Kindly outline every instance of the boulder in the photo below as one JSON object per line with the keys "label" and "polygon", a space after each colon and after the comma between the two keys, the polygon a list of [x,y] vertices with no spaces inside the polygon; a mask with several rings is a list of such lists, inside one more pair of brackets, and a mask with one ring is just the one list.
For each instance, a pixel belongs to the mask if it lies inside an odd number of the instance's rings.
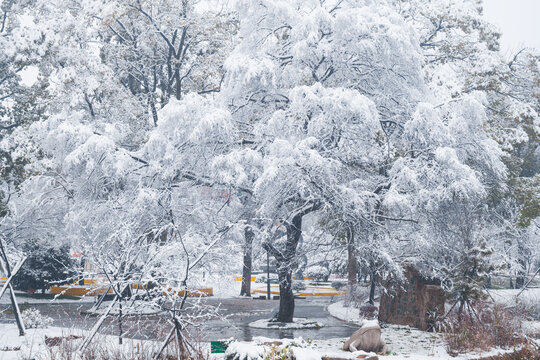
{"label": "boulder", "polygon": [[379,352],[384,350],[385,346],[384,342],[381,338],[381,329],[377,321],[365,321],[362,327],[351,335],[351,336],[345,343],[342,350],[347,350],[353,352],[360,350],[367,352]]}
{"label": "boulder", "polygon": [[381,294],[378,319],[383,322],[393,324],[406,325],[417,328],[421,330],[429,330],[434,324],[435,319],[444,315],[445,295],[440,283],[437,279],[429,279],[422,276],[411,264],[405,264],[405,276],[408,282],[392,288],[388,285],[387,290]]}

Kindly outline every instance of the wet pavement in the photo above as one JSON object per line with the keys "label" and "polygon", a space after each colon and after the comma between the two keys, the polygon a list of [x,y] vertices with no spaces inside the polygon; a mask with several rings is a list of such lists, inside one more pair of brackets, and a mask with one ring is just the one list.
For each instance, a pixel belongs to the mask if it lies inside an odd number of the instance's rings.
{"label": "wet pavement", "polygon": [[295,317],[309,318],[322,323],[324,327],[317,329],[293,329],[287,330],[265,329],[258,329],[249,327],[248,324],[259,319],[270,318],[278,311],[278,301],[256,300],[250,300],[255,303],[260,302],[262,307],[266,305],[267,309],[265,313],[256,310],[251,313],[245,309],[244,314],[240,314],[231,317],[228,321],[218,320],[207,321],[205,325],[201,330],[204,333],[207,340],[224,339],[232,337],[236,339],[246,340],[250,340],[254,337],[261,336],[272,338],[293,338],[301,336],[304,338],[315,339],[325,339],[332,338],[349,337],[358,327],[352,326],[331,316],[325,309],[331,302],[319,299],[315,300],[301,299],[295,300]]}
{"label": "wet pavement", "polygon": [[[330,303],[330,299],[296,299],[295,304],[295,317],[304,317],[316,320],[325,326],[319,329],[294,329],[289,330],[257,329],[249,327],[248,323],[261,319],[270,318],[278,311],[279,301],[271,300],[241,299],[243,298],[227,299],[208,298],[200,301],[199,306],[206,306],[219,307],[219,315],[209,319],[202,319],[190,328],[191,337],[206,341],[233,338],[241,340],[250,340],[257,335],[272,338],[291,338],[300,337],[314,339],[324,339],[350,336],[357,328],[332,317],[325,309]],[[41,313],[54,319],[53,326],[89,330],[98,318],[91,316],[82,313],[93,305],[89,303],[37,303],[29,306],[39,309]],[[167,314],[156,315],[125,317],[122,321],[122,332],[128,337],[143,339],[163,339],[170,328]],[[104,323],[100,332],[105,334],[118,335],[120,330],[118,318],[110,317]],[[11,321],[12,315],[5,315],[0,322]]]}

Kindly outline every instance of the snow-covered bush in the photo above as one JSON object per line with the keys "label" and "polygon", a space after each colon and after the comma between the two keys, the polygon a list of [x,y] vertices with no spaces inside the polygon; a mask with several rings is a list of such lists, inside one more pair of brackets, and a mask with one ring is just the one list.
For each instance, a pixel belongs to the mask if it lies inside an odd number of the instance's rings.
{"label": "snow-covered bush", "polygon": [[339,290],[343,288],[347,285],[345,282],[341,281],[332,281],[331,286],[333,288],[337,290]]}
{"label": "snow-covered bush", "polygon": [[46,328],[53,324],[53,319],[45,315],[42,315],[38,309],[33,308],[29,308],[22,312],[22,317],[24,324],[26,328]]}
{"label": "snow-covered bush", "polygon": [[317,281],[328,281],[328,280],[330,273],[328,269],[322,266],[312,266],[307,269],[306,274],[308,277],[312,277],[313,278]]}
{"label": "snow-covered bush", "polygon": [[306,288],[306,286],[304,282],[300,281],[293,281],[292,286],[292,290],[294,291],[298,291],[305,290]]}
{"label": "snow-covered bush", "polygon": [[282,348],[273,346],[270,350],[265,356],[264,360],[292,360],[296,359],[295,355],[292,350],[288,347],[286,347]]}
{"label": "snow-covered bush", "polygon": [[365,304],[359,307],[359,312],[360,316],[361,316],[368,320],[372,320],[377,318],[378,316],[378,307],[375,306],[370,304]]}
{"label": "snow-covered bush", "polygon": [[265,356],[266,351],[264,346],[257,345],[253,343],[247,342],[234,342],[228,346],[225,355],[225,360],[263,360]]}

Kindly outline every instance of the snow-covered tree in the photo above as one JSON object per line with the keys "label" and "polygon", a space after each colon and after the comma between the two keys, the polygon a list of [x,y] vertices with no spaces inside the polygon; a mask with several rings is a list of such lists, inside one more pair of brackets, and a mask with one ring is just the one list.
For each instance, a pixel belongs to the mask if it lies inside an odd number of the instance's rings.
{"label": "snow-covered tree", "polygon": [[[274,2],[242,2],[238,4],[241,40],[225,63],[227,74],[224,89],[244,144],[262,156],[262,172],[253,185],[254,195],[257,199],[259,217],[268,219],[270,233],[264,247],[277,259],[280,282],[280,311],[277,316],[278,321],[292,322],[294,307],[291,282],[297,247],[301,237],[303,216],[326,207],[341,206],[343,199],[354,193],[356,203],[371,203],[380,175],[379,169],[387,160],[386,153],[387,137],[412,111],[423,91],[419,49],[412,33],[400,16],[386,6],[341,2]],[[276,239],[272,233],[275,226],[285,229],[286,237]],[[369,216],[370,210],[360,207],[363,213],[349,214],[352,220]]]}

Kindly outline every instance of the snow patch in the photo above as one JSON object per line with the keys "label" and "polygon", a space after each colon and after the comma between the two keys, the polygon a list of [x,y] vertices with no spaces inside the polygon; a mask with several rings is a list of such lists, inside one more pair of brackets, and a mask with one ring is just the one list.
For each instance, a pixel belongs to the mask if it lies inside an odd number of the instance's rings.
{"label": "snow patch", "polygon": [[249,324],[250,327],[264,329],[307,329],[320,328],[324,326],[322,323],[312,320],[305,318],[293,318],[293,323],[274,322],[268,319],[263,319],[255,321]]}
{"label": "snow patch", "polygon": [[358,308],[350,307],[345,307],[345,301],[339,301],[332,304],[327,307],[327,311],[334,317],[340,320],[359,325],[363,324],[365,320],[363,316],[360,315],[360,311]]}

